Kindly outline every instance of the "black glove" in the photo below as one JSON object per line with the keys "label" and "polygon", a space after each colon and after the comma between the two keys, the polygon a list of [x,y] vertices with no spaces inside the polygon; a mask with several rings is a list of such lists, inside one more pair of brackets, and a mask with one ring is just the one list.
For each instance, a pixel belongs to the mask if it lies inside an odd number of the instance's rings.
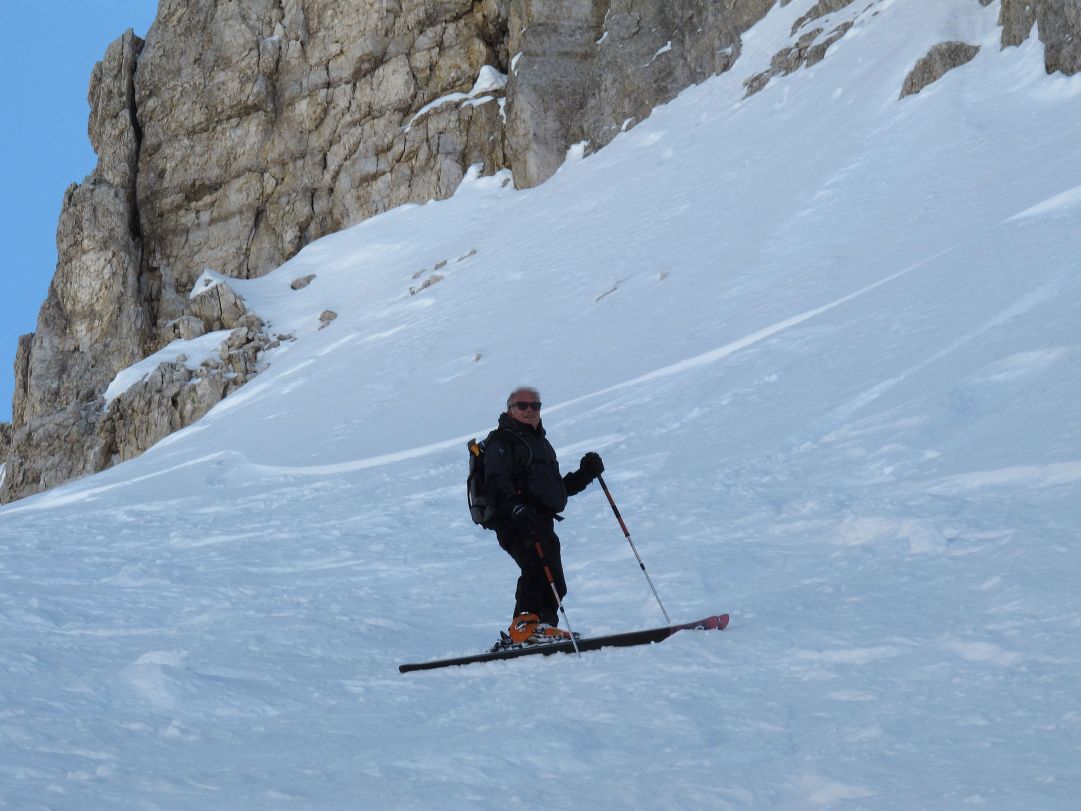
{"label": "black glove", "polygon": [[591,480],[594,480],[603,473],[605,469],[601,457],[595,452],[592,451],[585,454],[580,461],[580,470],[589,476]]}

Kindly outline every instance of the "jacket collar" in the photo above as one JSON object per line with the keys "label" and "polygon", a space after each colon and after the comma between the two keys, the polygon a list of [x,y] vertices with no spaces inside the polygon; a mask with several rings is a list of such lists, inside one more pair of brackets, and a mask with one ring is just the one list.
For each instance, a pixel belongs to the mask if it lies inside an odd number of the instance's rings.
{"label": "jacket collar", "polygon": [[538,427],[534,430],[531,426],[520,422],[511,417],[509,413],[505,412],[500,415],[498,423],[500,429],[512,430],[525,435],[532,435],[544,437],[546,432],[543,426],[543,419],[539,422]]}

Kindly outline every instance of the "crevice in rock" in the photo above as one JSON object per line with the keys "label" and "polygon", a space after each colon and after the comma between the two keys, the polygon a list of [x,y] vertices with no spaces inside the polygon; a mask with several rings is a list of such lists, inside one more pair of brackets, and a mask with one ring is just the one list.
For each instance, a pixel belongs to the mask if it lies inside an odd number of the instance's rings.
{"label": "crevice in rock", "polygon": [[139,119],[138,96],[136,85],[136,72],[145,44],[144,40],[137,38],[127,89],[130,121],[135,142],[130,186],[128,190],[129,230],[136,255],[138,303],[143,314],[142,336],[143,352],[148,353],[154,350],[154,335],[156,331],[163,289],[160,271],[149,264],[138,196],[139,175],[143,157],[144,131]]}
{"label": "crevice in rock", "polygon": [[509,27],[509,19],[505,5],[501,4],[499,8],[499,14],[494,23],[484,11],[485,0],[474,0],[471,12],[475,19],[482,20],[483,24],[478,26],[478,30],[481,40],[495,57],[493,67],[497,68],[500,72],[509,75],[509,64],[510,56],[508,52]]}
{"label": "crevice in rock", "polygon": [[132,238],[142,253],[143,233],[139,211],[137,196],[139,165],[143,140],[143,130],[138,117],[137,98],[135,86],[135,74],[141,52],[144,44],[143,40],[136,38],[137,44],[135,50],[131,73],[128,78],[129,115],[135,140],[135,156],[130,188],[128,190],[130,213],[129,220],[129,227]]}

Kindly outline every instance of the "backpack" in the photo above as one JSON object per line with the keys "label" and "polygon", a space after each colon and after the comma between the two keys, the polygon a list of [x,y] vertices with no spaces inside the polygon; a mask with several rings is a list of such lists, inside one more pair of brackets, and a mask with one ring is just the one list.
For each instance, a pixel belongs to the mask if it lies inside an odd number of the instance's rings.
{"label": "backpack", "polygon": [[[467,478],[467,501],[471,518],[474,523],[486,529],[493,529],[492,522],[495,516],[495,505],[488,494],[485,482],[484,457],[489,441],[499,430],[489,433],[487,438],[478,443],[475,437],[467,443],[469,454],[469,470]],[[526,447],[529,452],[528,467],[533,463],[533,449],[525,439],[514,432],[508,430],[501,433],[515,435]]]}

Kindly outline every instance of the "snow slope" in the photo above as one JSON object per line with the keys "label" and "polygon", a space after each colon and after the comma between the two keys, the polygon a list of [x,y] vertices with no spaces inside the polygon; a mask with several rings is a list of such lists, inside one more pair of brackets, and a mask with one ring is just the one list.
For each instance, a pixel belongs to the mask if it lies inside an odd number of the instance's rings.
{"label": "snow slope", "polygon": [[[1081,608],[1076,601],[1081,494],[1080,78],[1046,77],[1039,42],[1000,51],[997,4],[934,0],[853,4],[827,21],[857,23],[822,62],[743,100],[741,80],[765,68],[811,0],[794,0],[751,31],[736,69],[687,92],[592,157],[572,160],[544,187],[516,192],[505,177],[469,177],[453,200],[399,209],[316,243],[268,277],[236,284],[255,310],[297,339],[268,354],[269,369],[198,422],[129,463],[0,510],[0,808],[351,808],[1069,809],[1081,788]],[[608,482],[670,614],[681,621],[729,610],[733,623],[723,634],[680,634],[663,645],[399,676],[398,663],[484,650],[509,619],[516,568],[464,508],[465,440],[491,428],[509,388],[525,381],[543,390],[545,423],[566,467],[591,448],[605,456]],[[597,487],[574,499],[561,526],[574,629],[598,634],[661,624],[660,610]],[[913,98],[897,100],[905,74],[931,45],[947,38],[984,44],[978,57]],[[317,279],[299,292],[289,282],[312,272]],[[340,316],[320,331],[323,309]]]}

